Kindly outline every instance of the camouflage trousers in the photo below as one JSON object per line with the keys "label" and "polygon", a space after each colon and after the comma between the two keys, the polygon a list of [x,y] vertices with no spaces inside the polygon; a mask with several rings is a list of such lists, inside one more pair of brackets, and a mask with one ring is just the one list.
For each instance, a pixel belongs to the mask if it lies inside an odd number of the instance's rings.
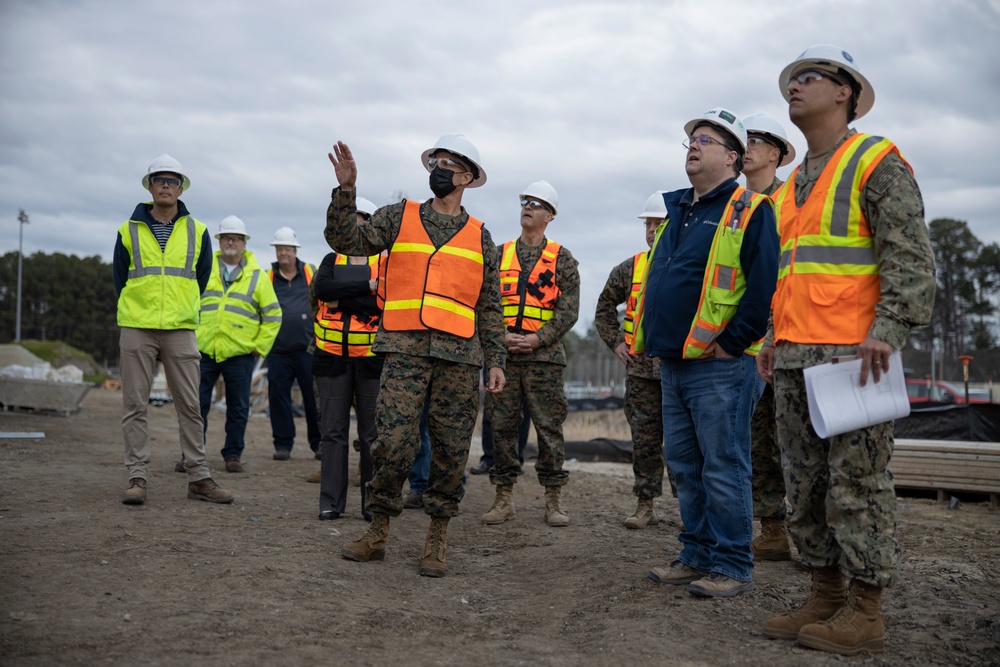
{"label": "camouflage trousers", "polygon": [[[629,424],[633,443],[633,467],[634,477],[633,494],[639,498],[651,499],[662,495],[662,480],[665,467],[664,454],[662,412],[662,392],[660,380],[628,375],[626,379],[626,388],[624,409],[626,418]],[[667,467],[667,472],[673,496],[676,497],[676,489],[672,474]]]}
{"label": "camouflage trousers", "polygon": [[538,443],[538,454],[535,469],[539,483],[544,486],[561,486],[567,483],[568,471],[563,470],[565,451],[562,428],[567,415],[568,405],[563,386],[563,366],[555,363],[539,362],[519,362],[508,359],[506,371],[506,387],[498,394],[486,394],[485,408],[494,430],[494,466],[490,472],[490,482],[496,485],[512,485],[516,482],[520,466],[517,453],[518,429],[522,419],[521,404],[526,401],[531,419],[535,427]]}
{"label": "camouflage trousers", "polygon": [[813,568],[837,566],[844,574],[874,586],[887,587],[895,580],[898,555],[896,532],[896,501],[892,476],[888,468],[894,445],[892,421],[825,439],[819,438],[810,424],[804,377],[801,369],[776,369],[774,379],[778,440],[784,465],[785,486],[792,511],[787,526],[804,561]]}
{"label": "camouflage trousers", "polygon": [[425,512],[431,516],[443,518],[456,516],[465,491],[462,480],[479,406],[479,366],[453,362],[432,358],[393,353],[386,356],[376,408],[377,437],[372,454],[374,473],[367,496],[369,510],[395,516],[402,514],[402,489],[420,449],[419,429],[426,397],[429,397],[429,429],[431,444],[431,460],[428,486],[424,494]]}
{"label": "camouflage trousers", "polygon": [[775,403],[773,388],[768,384],[757,404],[751,420],[751,455],[752,473],[751,480],[753,497],[754,517],[784,519],[786,515],[785,490],[781,460],[781,455],[776,436]]}

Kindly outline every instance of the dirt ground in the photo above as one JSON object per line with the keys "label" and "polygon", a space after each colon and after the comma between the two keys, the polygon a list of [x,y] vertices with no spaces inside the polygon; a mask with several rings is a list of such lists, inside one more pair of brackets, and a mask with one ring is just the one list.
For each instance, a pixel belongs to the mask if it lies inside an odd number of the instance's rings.
{"label": "dirt ground", "polygon": [[[561,530],[544,525],[542,490],[529,472],[515,488],[516,519],[500,526],[484,527],[479,520],[494,496],[487,478],[471,475],[462,512],[449,526],[448,575],[441,580],[419,577],[416,570],[429,518],[415,509],[392,521],[386,561],[358,564],[339,558],[340,547],[364,532],[357,488],[350,493],[347,517],[335,522],[317,521],[318,487],[303,480],[318,464],[306,447],[298,445],[290,462],[272,461],[269,420],[254,416],[249,427],[245,474],[225,474],[218,452],[224,416],[210,416],[210,462],[218,481],[237,495],[232,506],[186,500],[186,479],[172,470],[177,454],[175,413],[171,405],[149,409],[155,448],[146,506],[130,507],[119,503],[126,481],[120,431],[120,394],[93,389],[78,414],[64,418],[5,412],[0,417],[0,432],[44,431],[43,440],[0,439],[0,536],[0,662],[4,665],[559,665],[887,665],[1000,665],[1000,513],[984,503],[966,502],[954,511],[931,499],[900,498],[901,582],[884,596],[888,648],[883,655],[843,659],[761,637],[761,621],[805,598],[809,575],[795,562],[758,564],[753,592],[730,600],[697,599],[681,588],[658,586],[645,577],[649,567],[668,563],[677,552],[678,509],[672,498],[658,500],[662,523],[643,531],[627,531],[621,523],[634,507],[629,464],[576,463],[563,496],[573,524]],[[575,413],[571,425],[594,416]]]}

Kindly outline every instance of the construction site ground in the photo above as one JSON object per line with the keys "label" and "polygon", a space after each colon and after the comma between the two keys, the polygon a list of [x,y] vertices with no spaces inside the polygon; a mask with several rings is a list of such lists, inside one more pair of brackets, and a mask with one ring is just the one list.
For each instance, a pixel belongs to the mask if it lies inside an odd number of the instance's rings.
{"label": "construction site ground", "polygon": [[[392,520],[385,562],[359,563],[341,559],[341,546],[364,532],[357,488],[351,487],[346,517],[336,521],[317,521],[318,486],[304,480],[319,465],[302,439],[288,461],[273,461],[269,419],[255,415],[248,426],[244,474],[226,474],[219,455],[225,416],[212,412],[208,435],[209,459],[216,479],[237,496],[230,506],[186,499],[186,476],[173,471],[178,452],[175,412],[171,404],[148,410],[154,453],[145,506],[121,505],[126,482],[120,424],[121,393],[97,389],[88,394],[79,413],[66,417],[16,413],[0,414],[0,432],[44,432],[45,439],[0,439],[0,662],[4,665],[501,665],[755,665],[778,667],[809,665],[1000,665],[1000,511],[968,497],[954,509],[934,498],[899,498],[899,584],[885,593],[886,652],[849,659],[762,637],[761,621],[804,600],[810,576],[797,560],[757,564],[754,591],[728,600],[698,599],[681,587],[658,586],[645,576],[650,567],[668,564],[678,553],[679,516],[674,499],[658,499],[659,525],[633,532],[621,525],[634,507],[630,464],[568,462],[572,474],[562,497],[573,523],[565,529],[543,523],[543,494],[529,466],[514,491],[517,518],[497,527],[480,524],[495,495],[486,476],[470,476],[460,515],[449,524],[447,577],[432,580],[416,574],[429,517],[413,509]],[[566,429],[592,419],[595,413],[573,413]]]}

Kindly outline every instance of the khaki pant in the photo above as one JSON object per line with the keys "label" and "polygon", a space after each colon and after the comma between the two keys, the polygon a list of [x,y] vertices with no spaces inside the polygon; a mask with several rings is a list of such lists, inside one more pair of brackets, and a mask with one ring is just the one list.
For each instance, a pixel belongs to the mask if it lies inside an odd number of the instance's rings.
{"label": "khaki pant", "polygon": [[120,342],[123,405],[122,425],[125,453],[124,460],[130,479],[136,478],[149,479],[148,468],[152,453],[148,430],[147,412],[152,383],[158,361],[163,363],[166,378],[178,419],[180,448],[186,460],[189,483],[211,477],[207,464],[203,436],[203,423],[199,407],[200,358],[194,330],[154,330],[122,327]]}

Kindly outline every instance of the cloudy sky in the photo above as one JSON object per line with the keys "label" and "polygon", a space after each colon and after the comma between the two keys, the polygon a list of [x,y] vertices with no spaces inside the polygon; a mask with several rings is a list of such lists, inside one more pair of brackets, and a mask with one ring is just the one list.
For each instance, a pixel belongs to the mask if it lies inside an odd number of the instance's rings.
{"label": "cloudy sky", "polygon": [[305,244],[299,256],[317,263],[328,250],[321,235],[334,174],[326,155],[335,139],[349,143],[359,164],[359,193],[382,206],[399,192],[420,200],[430,195],[419,154],[445,132],[464,132],[478,147],[490,182],[467,193],[464,204],[502,242],[519,234],[517,196],[523,187],[539,178],[550,181],[560,193],[560,213],[547,231],[580,259],[583,294],[579,328],[590,324],[598,293],[612,267],[645,246],[637,215],[653,190],[686,188],[682,125],[711,107],[725,106],[743,115],[764,112],[783,121],[801,156],[806,142],[790,123],[777,83],[779,71],[810,44],[831,43],[847,48],[876,91],[876,106],[855,127],[894,139],[915,169],[928,216],[965,219],[981,241],[1000,241],[1000,165],[1000,0],[929,0],[733,2],[729,0],[429,2],[397,0],[350,3],[331,0],[129,2],[125,0],[1,0],[0,5],[0,254],[17,250],[19,207],[30,213],[23,250],[111,257],[116,229],[147,196],[139,182],[151,160],[165,151],[181,161],[193,184],[182,198],[193,214],[214,229],[225,215],[236,214],[248,224],[253,249],[264,263],[274,258],[268,243],[276,227],[291,225]]}

